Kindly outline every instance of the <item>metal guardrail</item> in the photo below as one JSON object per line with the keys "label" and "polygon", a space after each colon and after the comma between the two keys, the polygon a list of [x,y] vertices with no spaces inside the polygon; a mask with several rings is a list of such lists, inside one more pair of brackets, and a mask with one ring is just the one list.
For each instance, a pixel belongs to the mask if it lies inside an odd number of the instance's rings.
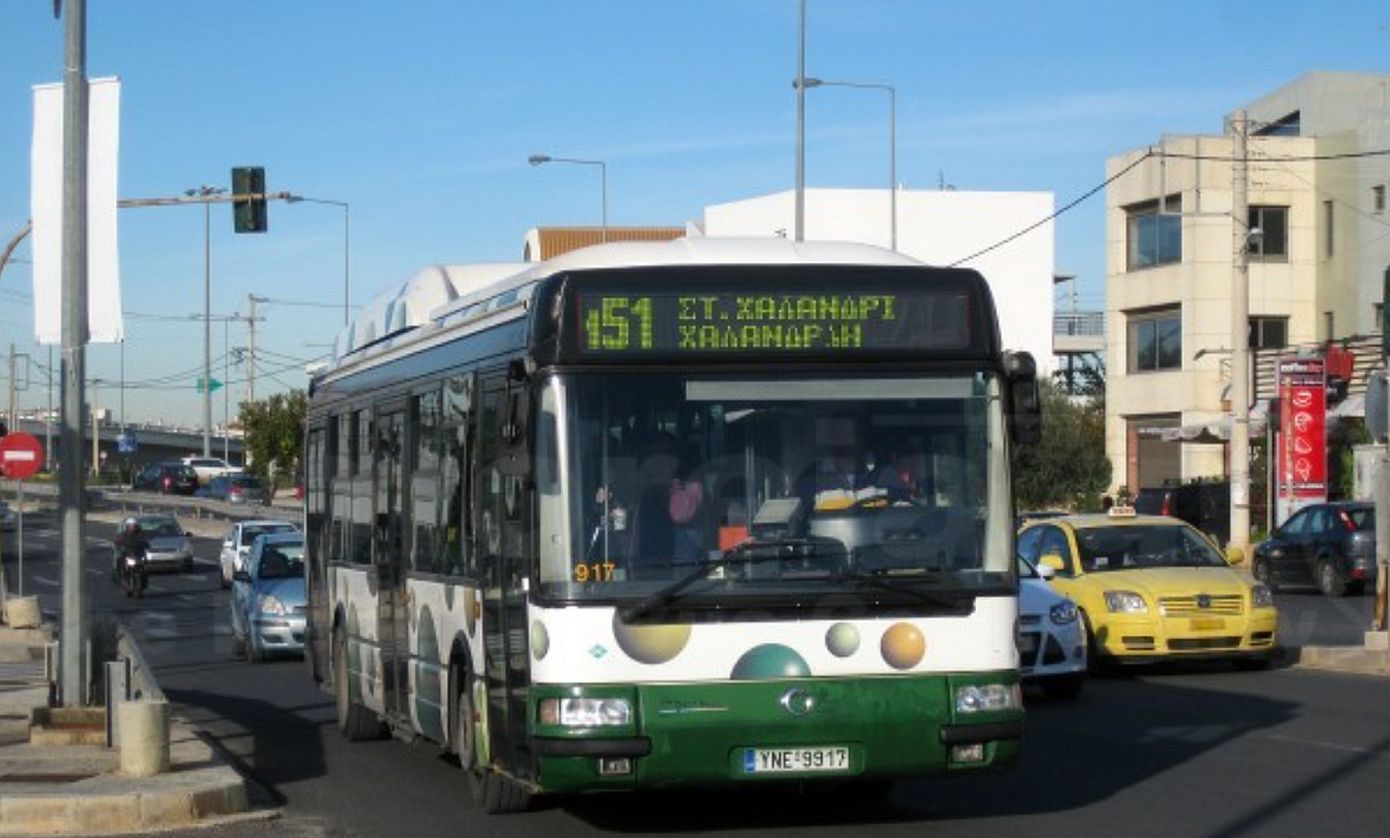
{"label": "metal guardrail", "polygon": [[131,699],[165,701],[166,697],[157,683],[152,672],[140,651],[138,644],[123,626],[118,630],[117,649],[118,657],[130,662],[129,686]]}
{"label": "metal guardrail", "polygon": [[1053,335],[1078,336],[1103,336],[1105,329],[1105,313],[1098,311],[1092,312],[1059,312],[1054,314],[1053,325]]}
{"label": "metal guardrail", "polygon": [[[294,521],[300,517],[302,508],[271,505],[236,504],[205,498],[136,491],[120,487],[105,487],[87,489],[88,510],[99,511],[103,509],[120,508],[123,512],[134,508],[136,512],[165,511],[177,514],[192,514],[199,518],[214,517],[223,519],[278,518]],[[43,498],[57,500],[58,488],[55,484],[25,482],[25,496],[31,499]],[[13,481],[0,481],[0,493],[13,496],[18,485]]]}

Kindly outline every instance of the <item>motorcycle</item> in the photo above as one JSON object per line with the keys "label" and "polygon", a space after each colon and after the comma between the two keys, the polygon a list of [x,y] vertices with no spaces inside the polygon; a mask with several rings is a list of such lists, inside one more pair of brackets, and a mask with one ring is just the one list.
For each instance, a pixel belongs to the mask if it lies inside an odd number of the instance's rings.
{"label": "motorcycle", "polygon": [[145,566],[146,556],[142,554],[129,554],[122,557],[120,563],[120,583],[125,593],[128,598],[137,598],[141,596],[148,585],[148,576]]}

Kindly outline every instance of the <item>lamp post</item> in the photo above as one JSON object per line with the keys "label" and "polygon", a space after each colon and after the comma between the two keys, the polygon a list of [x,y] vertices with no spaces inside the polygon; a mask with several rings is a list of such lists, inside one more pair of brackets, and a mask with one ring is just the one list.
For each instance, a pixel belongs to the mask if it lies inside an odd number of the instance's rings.
{"label": "lamp post", "polygon": [[284,197],[287,203],[305,202],[337,206],[343,210],[344,216],[343,267],[344,286],[343,295],[343,324],[347,327],[349,320],[350,298],[350,206],[348,202],[289,194]]}
{"label": "lamp post", "polygon": [[202,389],[203,393],[203,435],[202,456],[211,457],[211,426],[212,422],[211,401],[211,358],[210,354],[211,336],[210,283],[210,202],[205,199],[224,194],[227,190],[207,185],[203,185],[197,188],[185,190],[184,195],[190,197],[198,197],[204,199],[205,218],[204,243],[204,356]]}
{"label": "lamp post", "polygon": [[896,90],[892,85],[881,83],[830,81],[817,78],[803,78],[793,81],[793,86],[803,89],[810,89],[818,87],[838,87],[879,90],[887,92],[889,97],[889,146],[890,156],[889,179],[890,211],[890,249],[897,251],[897,212],[896,189]]}
{"label": "lamp post", "polygon": [[608,219],[606,173],[606,162],[599,160],[592,160],[551,156],[543,154],[533,154],[528,157],[528,163],[533,166],[538,166],[550,163],[564,163],[584,165],[595,165],[600,168],[601,176],[602,224],[602,240],[605,244],[608,240]]}

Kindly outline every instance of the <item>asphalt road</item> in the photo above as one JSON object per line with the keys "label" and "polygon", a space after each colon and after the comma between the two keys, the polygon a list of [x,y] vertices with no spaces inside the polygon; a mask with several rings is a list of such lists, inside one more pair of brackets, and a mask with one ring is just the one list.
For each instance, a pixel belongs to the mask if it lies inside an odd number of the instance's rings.
{"label": "asphalt road", "polygon": [[[473,808],[457,766],[431,746],[393,741],[346,743],[334,729],[332,699],[314,686],[302,661],[293,660],[251,665],[232,658],[224,593],[218,586],[215,542],[199,539],[195,573],[155,577],[144,600],[126,600],[106,578],[108,528],[93,526],[87,576],[93,613],[114,613],[135,629],[170,698],[237,760],[256,784],[261,806],[280,810],[280,819],[186,833],[222,836],[436,836],[442,834],[582,836],[603,833],[903,836],[1011,835],[1124,836],[1382,835],[1390,821],[1390,680],[1289,669],[1239,674],[1223,666],[1147,671],[1093,680],[1075,702],[1049,702],[1030,694],[1024,759],[1017,770],[1002,775],[900,782],[886,800],[866,802],[829,795],[704,793],[595,797],[545,802],[526,815],[486,817]],[[1346,637],[1359,641],[1369,600],[1327,601],[1316,595],[1280,594],[1284,626],[1296,639]],[[27,539],[26,588],[54,607],[59,573],[52,522],[33,515]],[[5,563],[13,578],[11,537],[6,535]]]}

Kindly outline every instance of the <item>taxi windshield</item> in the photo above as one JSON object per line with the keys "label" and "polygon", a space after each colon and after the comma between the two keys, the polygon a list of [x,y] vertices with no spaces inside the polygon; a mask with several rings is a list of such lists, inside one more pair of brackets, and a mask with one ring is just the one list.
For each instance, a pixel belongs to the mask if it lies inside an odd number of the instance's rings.
{"label": "taxi windshield", "polygon": [[[781,547],[796,561],[763,561],[739,590],[772,586],[778,592],[846,577],[934,577],[939,584],[967,587],[1013,581],[1007,465],[998,379],[983,372],[908,378],[723,378],[707,375],[577,374],[548,390],[541,412],[552,415],[553,430],[540,432],[542,592],[560,598],[642,596],[745,550]],[[545,465],[547,445],[557,445],[558,470]],[[741,572],[732,566],[712,575],[733,581]]]}
{"label": "taxi windshield", "polygon": [[1089,572],[1174,567],[1226,567],[1227,563],[1206,538],[1186,526],[1134,524],[1076,529],[1076,539],[1083,571]]}

